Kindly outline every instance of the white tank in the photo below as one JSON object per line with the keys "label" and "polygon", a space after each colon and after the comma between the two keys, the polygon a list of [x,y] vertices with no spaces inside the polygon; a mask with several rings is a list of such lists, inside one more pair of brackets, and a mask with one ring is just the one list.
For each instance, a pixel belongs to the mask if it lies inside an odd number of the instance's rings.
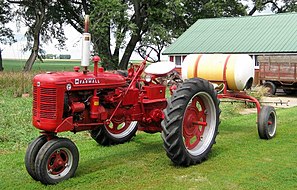
{"label": "white tank", "polygon": [[227,82],[227,89],[232,90],[240,91],[245,89],[251,87],[253,81],[254,75],[254,63],[252,59],[249,55],[245,54],[189,54],[184,60],[182,64],[182,78],[185,79],[197,77],[205,79],[218,84],[222,83],[225,79]]}

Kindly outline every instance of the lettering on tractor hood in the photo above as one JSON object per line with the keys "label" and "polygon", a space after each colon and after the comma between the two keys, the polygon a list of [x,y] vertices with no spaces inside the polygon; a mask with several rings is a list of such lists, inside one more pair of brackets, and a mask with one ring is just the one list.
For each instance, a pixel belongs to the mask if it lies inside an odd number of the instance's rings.
{"label": "lettering on tractor hood", "polygon": [[74,84],[77,84],[75,85],[80,84],[99,84],[100,83],[99,79],[93,78],[86,78],[84,79],[76,79],[74,80]]}

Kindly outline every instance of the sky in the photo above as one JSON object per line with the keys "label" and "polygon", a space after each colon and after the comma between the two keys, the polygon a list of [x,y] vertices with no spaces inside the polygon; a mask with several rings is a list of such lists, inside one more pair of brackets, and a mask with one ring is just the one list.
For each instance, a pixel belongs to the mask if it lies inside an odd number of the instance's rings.
{"label": "sky", "polygon": [[[69,25],[65,25],[64,30],[67,38],[66,45],[67,49],[62,50],[58,50],[55,46],[57,44],[57,40],[53,40],[52,43],[44,44],[43,43],[43,48],[46,52],[46,54],[69,54],[71,55],[71,59],[80,59],[81,57],[81,37],[82,35],[78,32],[71,26]],[[11,58],[16,59],[28,59],[30,52],[25,52],[21,51],[24,49],[26,42],[26,38],[24,37],[25,31],[26,33],[27,28],[23,26],[19,27],[19,30],[17,30],[17,26],[15,22],[10,22],[7,26],[13,30],[16,38],[17,42],[11,45],[5,45],[0,47],[3,49],[2,56],[5,59]],[[257,12],[253,15],[270,14],[272,13],[269,9],[269,8],[261,12]],[[135,53],[134,52],[131,58],[131,59],[136,60],[141,60],[141,57],[139,56]],[[250,7],[252,6],[252,3],[248,1],[241,1],[243,2]],[[167,56],[164,56],[160,59],[164,60],[168,60]],[[123,52],[120,53],[123,54]]]}

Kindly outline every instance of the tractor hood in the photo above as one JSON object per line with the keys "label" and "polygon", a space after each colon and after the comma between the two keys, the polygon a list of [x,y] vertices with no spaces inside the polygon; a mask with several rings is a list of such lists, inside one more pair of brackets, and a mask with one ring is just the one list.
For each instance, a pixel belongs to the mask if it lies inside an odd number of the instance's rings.
{"label": "tractor hood", "polygon": [[96,78],[92,71],[85,74],[81,72],[46,72],[48,73],[36,75],[33,80],[33,85],[39,87],[54,87],[57,85],[67,85],[67,88],[71,88],[71,90],[91,89],[98,88],[113,88],[126,85],[126,81],[124,77],[120,75],[112,73],[106,72],[99,72],[97,77]]}

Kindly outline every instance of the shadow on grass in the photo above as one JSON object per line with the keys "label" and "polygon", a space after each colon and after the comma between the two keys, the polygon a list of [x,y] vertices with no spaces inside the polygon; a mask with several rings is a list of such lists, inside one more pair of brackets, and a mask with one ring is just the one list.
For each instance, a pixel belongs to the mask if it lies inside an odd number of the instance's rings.
{"label": "shadow on grass", "polygon": [[[156,138],[152,140],[152,138],[146,139],[142,137],[136,137],[130,142],[124,144],[107,147],[103,147],[99,145],[92,146],[88,151],[93,151],[95,152],[92,158],[81,158],[78,169],[76,173],[75,177],[82,177],[100,171],[105,171],[107,172],[116,168],[123,168],[132,169],[129,167],[135,168],[136,170],[145,166],[155,168],[151,170],[177,170],[186,168],[188,167],[179,166],[173,163],[166,155],[161,138],[161,136],[159,140]],[[213,159],[218,156],[220,151],[216,148],[213,147],[207,159],[200,164]]]}

